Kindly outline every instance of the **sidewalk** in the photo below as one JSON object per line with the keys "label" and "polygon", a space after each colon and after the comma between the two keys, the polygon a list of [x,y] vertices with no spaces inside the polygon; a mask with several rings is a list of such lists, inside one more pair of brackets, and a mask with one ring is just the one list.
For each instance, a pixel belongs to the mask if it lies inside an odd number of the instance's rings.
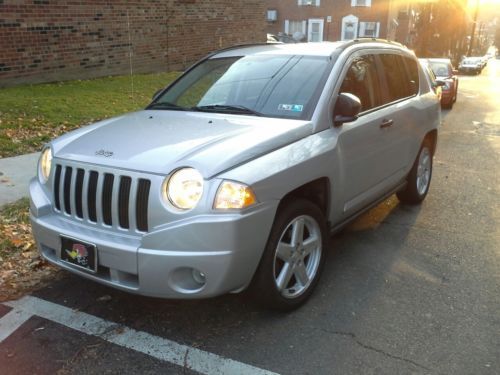
{"label": "sidewalk", "polygon": [[39,153],[33,153],[15,157],[5,158],[0,158],[0,206],[13,202],[23,197],[28,196],[28,190],[29,182],[32,177],[36,176],[37,162],[39,157]]}

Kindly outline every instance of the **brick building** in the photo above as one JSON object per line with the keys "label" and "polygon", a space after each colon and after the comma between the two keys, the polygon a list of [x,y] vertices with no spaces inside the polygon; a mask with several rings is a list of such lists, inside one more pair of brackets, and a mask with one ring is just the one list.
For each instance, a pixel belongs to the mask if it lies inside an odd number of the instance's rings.
{"label": "brick building", "polygon": [[353,39],[359,37],[376,37],[393,40],[406,38],[406,35],[400,35],[398,28],[399,24],[398,20],[399,14],[406,15],[409,9],[409,1],[402,0],[267,0],[267,32],[275,34],[283,33],[289,36],[298,38],[303,35],[303,40],[312,42],[317,41],[331,41]]}
{"label": "brick building", "polygon": [[129,73],[131,69],[135,72],[140,73],[181,69],[213,50],[230,45],[253,42],[265,42],[265,0],[49,0],[0,0],[0,86],[112,75]]}

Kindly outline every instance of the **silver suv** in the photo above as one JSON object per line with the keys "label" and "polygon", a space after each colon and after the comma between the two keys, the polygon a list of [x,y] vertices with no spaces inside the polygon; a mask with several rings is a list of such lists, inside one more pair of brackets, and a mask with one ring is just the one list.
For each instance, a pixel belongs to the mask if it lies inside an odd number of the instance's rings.
{"label": "silver suv", "polygon": [[439,104],[412,52],[399,44],[372,40],[358,40],[348,42],[241,46],[216,52],[201,60],[156,96],[145,110],[110,119],[76,130],[50,142],[41,154],[37,176],[30,184],[32,226],[39,250],[48,261],[75,274],[117,288],[142,295],[171,298],[200,298],[241,291],[250,286],[259,300],[272,307],[284,310],[296,308],[311,295],[325,262],[330,234],[395,192],[403,203],[419,204],[428,192],[440,118]]}

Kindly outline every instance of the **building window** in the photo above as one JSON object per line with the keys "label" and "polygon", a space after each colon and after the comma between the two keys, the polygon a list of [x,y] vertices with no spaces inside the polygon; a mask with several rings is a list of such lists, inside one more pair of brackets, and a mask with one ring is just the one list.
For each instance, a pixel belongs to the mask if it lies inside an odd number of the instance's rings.
{"label": "building window", "polygon": [[277,20],[277,10],[273,9],[272,10],[270,9],[271,10],[267,10],[267,21],[273,22]]}
{"label": "building window", "polygon": [[380,23],[378,22],[360,22],[359,25],[359,37],[364,37],[375,38],[379,37],[379,29]]}
{"label": "building window", "polygon": [[354,39],[358,37],[358,19],[356,16],[352,15],[347,15],[349,16],[345,16],[342,20],[342,40],[350,40]]}
{"label": "building window", "polygon": [[298,5],[301,6],[314,6],[319,7],[320,5],[320,0],[298,0]]}
{"label": "building window", "polygon": [[285,21],[285,34],[292,35],[292,37],[297,38],[297,40],[301,40],[306,34],[306,21],[286,20]]}
{"label": "building window", "polygon": [[351,0],[351,6],[354,7],[371,7],[371,0]]}

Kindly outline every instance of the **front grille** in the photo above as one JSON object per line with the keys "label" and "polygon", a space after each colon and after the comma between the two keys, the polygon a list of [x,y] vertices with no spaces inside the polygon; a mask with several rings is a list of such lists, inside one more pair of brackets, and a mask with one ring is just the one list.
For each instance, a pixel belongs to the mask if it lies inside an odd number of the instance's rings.
{"label": "front grille", "polygon": [[144,232],[148,232],[148,210],[149,194],[151,183],[149,179],[137,178],[110,173],[104,173],[89,169],[77,168],[57,164],[55,168],[54,184],[53,188],[54,196],[54,210],[81,219],[100,224]]}

